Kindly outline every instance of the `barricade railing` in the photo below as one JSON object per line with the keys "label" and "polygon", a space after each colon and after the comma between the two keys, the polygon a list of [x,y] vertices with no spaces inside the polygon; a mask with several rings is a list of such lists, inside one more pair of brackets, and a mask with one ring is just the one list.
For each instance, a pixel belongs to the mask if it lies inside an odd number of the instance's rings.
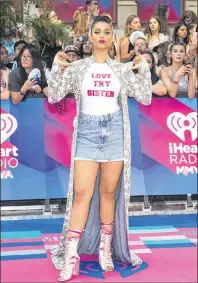
{"label": "barricade railing", "polygon": [[[26,101],[14,106],[10,101],[1,101],[1,136],[1,200],[7,202],[33,200],[45,200],[45,212],[50,212],[51,199],[65,199],[67,195],[73,128],[73,121],[76,115],[76,103],[72,94],[57,104],[49,104],[44,95],[34,95],[27,96]],[[132,151],[131,174],[131,197],[143,196],[145,209],[150,209],[149,196],[178,195],[187,195],[187,208],[192,206],[192,195],[197,193],[197,98],[190,100],[180,93],[175,100],[167,97],[153,98],[151,106],[145,106],[138,103],[133,99],[128,99],[129,118],[131,123]]]}

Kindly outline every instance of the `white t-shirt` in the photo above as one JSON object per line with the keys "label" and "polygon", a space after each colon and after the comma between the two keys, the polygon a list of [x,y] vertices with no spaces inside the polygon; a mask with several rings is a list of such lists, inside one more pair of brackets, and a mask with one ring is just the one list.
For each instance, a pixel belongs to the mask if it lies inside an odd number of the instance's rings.
{"label": "white t-shirt", "polygon": [[105,62],[104,64],[94,63],[90,68],[84,78],[82,85],[81,111],[86,114],[91,115],[106,115],[115,112],[120,109],[118,102],[118,98],[120,90],[120,83],[117,77],[113,72],[109,66]]}

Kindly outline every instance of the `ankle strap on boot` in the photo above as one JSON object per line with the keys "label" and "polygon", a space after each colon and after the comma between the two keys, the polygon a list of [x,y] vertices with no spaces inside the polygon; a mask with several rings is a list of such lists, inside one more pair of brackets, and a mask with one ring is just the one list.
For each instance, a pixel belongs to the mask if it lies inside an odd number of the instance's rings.
{"label": "ankle strap on boot", "polygon": [[82,236],[82,232],[84,231],[80,230],[77,230],[69,229],[68,232],[69,234],[69,232],[72,233],[76,234],[76,236],[70,236],[66,238],[70,239],[74,239],[79,238]]}
{"label": "ankle strap on boot", "polygon": [[112,235],[113,231],[113,228],[112,231],[109,231],[105,228],[111,226],[114,226],[114,222],[110,222],[112,223],[101,223],[101,230],[104,234],[111,235]]}

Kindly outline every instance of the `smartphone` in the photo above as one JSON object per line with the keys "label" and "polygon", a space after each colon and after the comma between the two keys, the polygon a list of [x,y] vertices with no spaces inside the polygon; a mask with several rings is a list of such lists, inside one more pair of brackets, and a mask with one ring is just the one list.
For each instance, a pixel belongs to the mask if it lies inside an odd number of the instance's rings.
{"label": "smartphone", "polygon": [[[191,62],[186,61],[184,64],[186,66],[192,66]],[[185,75],[188,75],[190,73],[186,72],[185,71]]]}
{"label": "smartphone", "polygon": [[82,41],[87,41],[88,39],[88,37],[86,36],[82,36]]}
{"label": "smartphone", "polygon": [[188,65],[192,65],[192,62],[190,58],[189,57],[185,59],[187,60],[184,61],[184,65],[187,66]]}
{"label": "smartphone", "polygon": [[186,61],[184,65],[187,66],[192,66],[192,63],[187,61],[187,63]]}
{"label": "smartphone", "polygon": [[30,82],[31,81],[35,80],[34,85],[40,85],[41,81],[39,76],[36,75],[32,78],[31,78]]}

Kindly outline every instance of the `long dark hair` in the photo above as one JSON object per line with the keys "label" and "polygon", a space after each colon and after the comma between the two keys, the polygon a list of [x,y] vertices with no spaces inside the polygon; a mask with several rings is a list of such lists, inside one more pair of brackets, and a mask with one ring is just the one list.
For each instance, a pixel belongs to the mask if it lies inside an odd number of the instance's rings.
{"label": "long dark hair", "polygon": [[28,74],[26,73],[24,68],[22,67],[21,62],[21,57],[25,50],[28,50],[32,57],[33,63],[32,69],[37,68],[40,70],[41,76],[41,88],[44,88],[46,85],[46,80],[45,75],[42,64],[42,58],[39,51],[35,46],[31,44],[26,44],[21,50],[19,56],[19,64],[20,78],[20,82],[22,86],[28,78]]}
{"label": "long dark hair", "polygon": [[[21,44],[24,44],[24,46],[27,45],[27,42],[23,41],[25,40],[20,40],[16,42],[15,41],[14,47],[14,51],[16,51],[17,46]],[[18,56],[15,57],[14,60],[15,61],[17,62],[17,66],[20,65],[20,55],[19,57],[20,52],[18,55]]]}
{"label": "long dark hair", "polygon": [[190,36],[190,32],[187,25],[186,25],[184,21],[181,21],[177,23],[174,30],[173,35],[173,41],[175,42],[179,42],[179,38],[178,33],[177,35],[179,29],[183,26],[185,26],[187,29],[187,35],[185,39],[184,38],[184,42],[186,45],[189,44]]}
{"label": "long dark hair", "polygon": [[155,6],[154,16],[156,16],[160,19],[161,25],[161,31],[162,33],[170,35],[170,31],[168,27],[167,22],[166,14],[169,8],[168,9],[168,5],[164,4],[159,4]]}
{"label": "long dark hair", "polygon": [[140,53],[142,54],[140,55],[146,54],[150,56],[152,60],[152,68],[150,69],[151,75],[151,77],[152,85],[156,84],[159,80],[159,78],[156,73],[156,66],[154,57],[152,52],[148,51],[144,51]]}
{"label": "long dark hair", "polygon": [[[174,47],[177,46],[183,46],[185,51],[185,55],[186,54],[187,48],[185,43],[177,41],[178,42],[173,42],[170,47],[170,54],[172,52]],[[171,57],[171,60],[170,65],[172,65],[173,61]]]}
{"label": "long dark hair", "polygon": [[[83,46],[86,41],[88,41],[88,37],[86,40],[82,41],[82,42],[79,49],[79,55],[81,59],[84,59],[84,55]],[[91,52],[90,57],[92,54]]]}
{"label": "long dark hair", "polygon": [[197,24],[197,16],[194,11],[190,10],[186,10],[183,14],[181,18],[181,21],[184,21],[184,23],[187,18],[191,18],[191,24]]}
{"label": "long dark hair", "polygon": [[166,67],[170,66],[170,62],[169,64],[167,54],[170,44],[171,46],[171,42],[169,41],[167,41],[163,43],[160,43],[158,46],[154,47],[153,51],[156,52],[157,52],[157,49],[160,48],[161,48],[162,52],[163,55],[161,60],[159,60],[157,65],[160,66],[160,65],[164,65]]}

